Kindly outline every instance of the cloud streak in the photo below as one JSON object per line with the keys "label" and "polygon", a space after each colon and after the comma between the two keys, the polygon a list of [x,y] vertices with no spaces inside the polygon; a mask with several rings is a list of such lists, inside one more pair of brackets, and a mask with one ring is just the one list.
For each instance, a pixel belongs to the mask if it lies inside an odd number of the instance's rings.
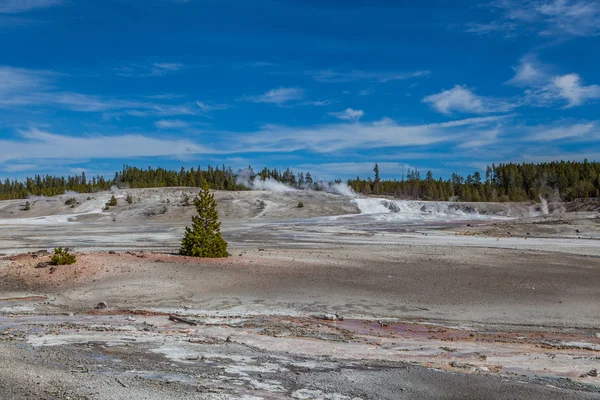
{"label": "cloud streak", "polygon": [[309,73],[316,81],[326,83],[344,83],[358,81],[367,81],[384,83],[395,80],[404,80],[426,76],[431,74],[431,72],[427,70],[422,70],[408,73],[388,72],[371,72],[359,70],[345,71],[337,71],[330,69],[324,69],[326,70],[310,71]]}
{"label": "cloud streak", "polygon": [[357,110],[350,108],[348,108],[341,112],[331,112],[327,114],[330,115],[342,120],[346,120],[356,122],[360,120],[360,118],[364,116],[364,111],[362,110]]}
{"label": "cloud streak", "polygon": [[0,109],[12,109],[33,106],[58,108],[81,112],[91,112],[121,114],[141,117],[148,116],[161,116],[192,115],[196,113],[197,109],[189,105],[177,105],[115,98],[56,90],[52,82],[59,74],[49,71],[42,71],[0,66]]}
{"label": "cloud streak", "polygon": [[20,131],[20,140],[0,140],[0,148],[4,149],[0,157],[0,163],[16,160],[49,159],[85,159],[106,158],[113,159],[120,158],[158,156],[169,157],[180,157],[193,154],[214,154],[218,152],[187,140],[164,139],[145,136],[140,134],[128,134],[115,136],[93,135],[77,137],[50,133],[36,128]]}
{"label": "cloud streak", "polygon": [[2,0],[0,3],[0,14],[14,14],[21,13],[38,9],[48,8],[62,4],[64,2],[61,0]]}
{"label": "cloud streak", "polygon": [[180,129],[185,128],[190,126],[187,122],[180,120],[159,120],[154,123],[157,128],[162,129]]}
{"label": "cloud streak", "polygon": [[269,103],[274,104],[280,106],[293,101],[301,100],[304,96],[304,90],[299,88],[292,87],[288,88],[284,87],[279,88],[270,90],[265,93],[261,95],[255,96],[249,96],[242,98],[245,100],[250,102],[259,103]]}
{"label": "cloud streak", "polygon": [[370,123],[348,123],[332,124],[313,127],[304,127],[292,128],[283,126],[269,125],[238,139],[246,152],[288,152],[304,150],[316,153],[329,153],[352,149],[359,150],[392,147],[411,147],[424,146],[446,142],[462,140],[469,136],[469,129],[479,129],[490,124],[513,117],[509,115],[461,119],[441,123],[417,125],[401,125],[390,119],[384,119]]}
{"label": "cloud streak", "polygon": [[[594,0],[497,0],[490,3],[490,10],[502,12],[500,17],[487,22],[468,23],[465,30],[472,33],[483,34],[498,32],[508,37],[527,32],[534,32],[540,36],[563,37],[574,37],[595,36],[600,34],[600,3]],[[492,15],[497,15],[494,11]]]}

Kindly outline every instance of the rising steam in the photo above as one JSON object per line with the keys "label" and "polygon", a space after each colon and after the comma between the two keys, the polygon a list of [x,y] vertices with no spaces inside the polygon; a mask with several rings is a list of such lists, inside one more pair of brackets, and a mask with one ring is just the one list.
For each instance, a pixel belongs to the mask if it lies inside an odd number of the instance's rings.
{"label": "rising steam", "polygon": [[259,178],[252,179],[252,170],[248,168],[246,169],[240,170],[236,178],[236,184],[255,190],[265,190],[273,192],[293,192],[298,190],[274,179],[270,178],[263,180]]}
{"label": "rising steam", "polygon": [[336,183],[321,181],[315,183],[311,185],[306,184],[298,188],[293,187],[278,181],[272,178],[268,178],[264,180],[257,176],[252,179],[253,171],[249,167],[238,172],[236,179],[236,184],[254,190],[264,190],[274,192],[294,192],[300,190],[318,190],[353,198],[359,197],[357,193],[345,183]]}

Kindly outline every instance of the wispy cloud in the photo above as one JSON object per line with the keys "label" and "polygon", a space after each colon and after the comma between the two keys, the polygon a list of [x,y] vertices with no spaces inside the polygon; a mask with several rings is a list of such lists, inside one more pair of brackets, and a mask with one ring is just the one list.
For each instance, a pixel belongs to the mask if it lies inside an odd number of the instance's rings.
{"label": "wispy cloud", "polygon": [[508,22],[492,21],[487,23],[467,23],[465,30],[467,32],[472,33],[483,36],[488,35],[495,33],[500,33],[507,38],[515,36],[517,29],[519,25],[512,22]]}
{"label": "wispy cloud", "polygon": [[357,110],[350,108],[348,108],[343,111],[339,112],[331,112],[327,114],[330,115],[342,120],[345,120],[352,121],[356,122],[360,120],[360,118],[364,116],[364,111],[362,110]]}
{"label": "wispy cloud", "polygon": [[55,134],[35,128],[20,131],[20,140],[0,140],[0,148],[4,149],[0,156],[0,164],[13,160],[54,159],[73,159],[120,158],[152,156],[179,157],[192,154],[213,154],[218,152],[187,140],[164,139],[136,134],[130,134],[110,136],[100,135],[88,135],[79,137]]}
{"label": "wispy cloud", "polygon": [[554,93],[558,96],[567,100],[568,102],[567,108],[577,106],[582,104],[589,100],[600,98],[600,86],[596,85],[583,85],[580,76],[577,74],[568,74],[553,78],[549,87],[548,91]]}
{"label": "wispy cloud", "polygon": [[161,77],[181,70],[187,67],[182,63],[160,62],[152,62],[150,63],[133,63],[120,66],[112,69],[116,72],[116,75],[124,77]]}
{"label": "wispy cloud", "polygon": [[49,71],[42,71],[0,66],[0,109],[16,108],[30,106],[61,108],[81,112],[119,113],[135,116],[154,116],[192,115],[196,113],[195,109],[188,105],[161,104],[152,102],[116,98],[57,90],[53,81],[59,74]]}
{"label": "wispy cloud", "polygon": [[513,78],[506,82],[506,84],[520,87],[527,86],[535,86],[547,82],[550,77],[550,68],[538,60],[535,54],[527,54],[520,59],[520,64],[513,68],[515,74]]}
{"label": "wispy cloud", "polygon": [[181,63],[153,63],[152,68],[152,70],[151,74],[155,76],[161,76],[165,75],[169,73],[178,71],[185,67],[185,65]]}
{"label": "wispy cloud", "polygon": [[19,13],[45,8],[56,6],[62,4],[64,0],[2,0],[0,3],[0,14],[14,14]]}
{"label": "wispy cloud", "polygon": [[505,101],[489,97],[479,96],[472,92],[468,87],[456,85],[454,88],[430,95],[422,99],[422,103],[428,103],[439,112],[447,115],[453,112],[470,113],[480,114],[491,113],[506,112],[512,110],[516,106]]}
{"label": "wispy cloud", "polygon": [[229,105],[223,104],[209,103],[198,101],[196,101],[196,104],[201,111],[205,114],[208,114],[214,111],[224,110],[229,108]]}
{"label": "wispy cloud", "polygon": [[162,93],[164,94],[149,95],[144,97],[149,99],[164,100],[171,100],[186,97],[183,95],[171,93]]}
{"label": "wispy cloud", "polygon": [[0,103],[3,97],[16,94],[28,92],[34,90],[39,90],[49,86],[48,77],[53,73],[46,71],[35,71],[7,66],[0,66]]}
{"label": "wispy cloud", "polygon": [[552,127],[540,126],[527,129],[529,131],[524,140],[537,142],[544,141],[555,141],[567,139],[586,140],[596,140],[600,139],[600,132],[594,123],[579,123],[575,124],[565,124]]}
{"label": "wispy cloud", "polygon": [[570,74],[556,76],[550,79],[549,83],[541,87],[532,89],[526,91],[526,98],[529,103],[535,106],[552,106],[566,102],[565,108],[570,108],[582,105],[591,100],[600,99],[600,86],[596,85],[583,85],[581,77],[577,74],[574,73]]}
{"label": "wispy cloud", "polygon": [[259,131],[250,133],[238,139],[245,152],[290,152],[300,150],[305,150],[317,153],[327,153],[350,149],[368,149],[392,147],[406,147],[423,146],[450,141],[463,140],[470,137],[470,130],[475,129],[479,130],[486,126],[513,117],[509,116],[493,116],[463,119],[434,124],[412,125],[401,125],[392,120],[387,118],[371,123],[342,123],[311,127],[300,127],[296,128],[273,125],[268,125]]}
{"label": "wispy cloud", "polygon": [[301,100],[304,96],[304,90],[300,88],[292,88],[281,87],[281,88],[269,90],[269,91],[261,95],[255,96],[247,96],[243,98],[244,100],[256,103],[270,103],[275,104],[280,106],[292,101]]}
{"label": "wispy cloud", "polygon": [[499,32],[506,36],[526,32],[534,32],[543,36],[560,36],[564,37],[593,36],[600,34],[600,3],[595,0],[496,0],[489,4],[492,11],[500,10],[500,17],[487,22],[468,23],[466,30],[477,34]]}
{"label": "wispy cloud", "polygon": [[465,149],[474,149],[483,147],[498,143],[499,141],[498,137],[501,132],[501,130],[499,126],[492,129],[472,132],[468,140],[460,143],[457,147]]}
{"label": "wispy cloud", "polygon": [[162,129],[178,129],[185,128],[189,126],[189,123],[186,122],[181,120],[159,120],[154,123],[157,128]]}
{"label": "wispy cloud", "polygon": [[311,71],[307,72],[317,81],[327,83],[342,83],[365,80],[365,81],[380,82],[382,83],[395,80],[403,80],[431,75],[431,72],[427,70],[423,70],[405,73],[393,72],[372,72],[359,70],[345,71],[337,71],[330,69],[325,70]]}
{"label": "wispy cloud", "polygon": [[600,86],[594,84],[590,85],[585,85],[579,75],[574,73],[559,75],[552,74],[552,67],[539,61],[536,56],[532,54],[528,54],[521,59],[520,64],[516,67],[512,67],[516,74],[506,84],[515,86],[528,88],[525,92],[523,103],[535,106],[546,106],[550,107],[566,103],[563,108],[570,108],[582,105],[591,100],[600,99]]}
{"label": "wispy cloud", "polygon": [[300,104],[303,105],[307,105],[319,107],[323,107],[331,105],[337,102],[333,100],[318,100],[316,101],[305,101]]}

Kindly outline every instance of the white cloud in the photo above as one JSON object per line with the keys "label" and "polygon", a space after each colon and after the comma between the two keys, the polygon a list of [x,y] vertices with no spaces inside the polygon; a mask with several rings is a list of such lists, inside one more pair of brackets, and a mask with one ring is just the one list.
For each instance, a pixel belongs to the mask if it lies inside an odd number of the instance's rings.
{"label": "white cloud", "polygon": [[469,33],[473,33],[481,36],[488,35],[494,33],[502,33],[506,38],[514,36],[516,31],[518,27],[518,24],[509,22],[492,21],[488,23],[467,23],[465,31]]}
{"label": "white cloud", "polygon": [[558,95],[566,99],[569,103],[567,107],[579,106],[588,100],[600,98],[600,86],[594,85],[584,86],[581,82],[581,78],[576,74],[569,74],[567,75],[558,76],[553,79],[551,84],[552,86],[551,90],[555,90]]}
{"label": "white cloud", "polygon": [[40,89],[48,86],[47,77],[52,73],[44,71],[34,71],[6,66],[0,66],[0,102],[7,96]]}
{"label": "white cloud", "polygon": [[38,164],[24,163],[17,163],[15,164],[0,164],[0,168],[1,170],[9,173],[20,172],[29,171],[34,170],[38,168]]}
{"label": "white cloud", "polygon": [[131,63],[120,66],[113,69],[118,76],[127,77],[158,77],[179,71],[187,67],[182,63],[156,62],[152,62],[150,63]]}
{"label": "white cloud", "polygon": [[170,93],[162,93],[164,94],[149,95],[144,97],[149,99],[166,100],[170,100],[184,97],[186,96],[178,94]]}
{"label": "white cloud", "polygon": [[360,118],[364,116],[364,111],[362,110],[357,110],[350,108],[348,108],[341,112],[332,112],[328,113],[328,114],[337,118],[343,120],[353,121],[356,122],[360,120]]}
{"label": "white cloud", "polygon": [[300,127],[294,128],[282,126],[268,125],[259,131],[250,133],[237,139],[240,144],[240,152],[290,152],[300,150],[306,150],[318,153],[327,153],[351,149],[367,149],[393,147],[400,147],[423,146],[444,142],[465,140],[470,137],[472,130],[479,130],[492,123],[496,124],[500,121],[512,117],[505,115],[463,119],[434,124],[414,125],[400,125],[388,118],[372,123],[342,123],[311,127]]}
{"label": "white cloud", "polygon": [[551,106],[561,102],[567,102],[566,108],[570,108],[581,105],[591,100],[600,99],[600,86],[596,85],[583,85],[579,74],[570,74],[557,76],[551,79],[549,83],[542,87],[526,91],[526,97],[528,102],[536,106]]}
{"label": "white cloud", "polygon": [[460,143],[457,147],[467,149],[474,149],[483,147],[498,143],[498,136],[501,132],[501,127],[497,127],[490,130],[478,131],[480,132],[475,131],[470,134],[470,138],[466,141]]}
{"label": "white cloud", "polygon": [[541,63],[537,60],[536,56],[532,54],[529,54],[521,58],[520,63],[517,67],[513,67],[515,74],[513,78],[506,82],[506,84],[520,87],[525,86],[535,86],[548,81],[550,75],[548,66]]}
{"label": "white cloud", "polygon": [[297,88],[291,88],[281,87],[281,88],[269,90],[269,91],[262,95],[256,96],[249,96],[244,98],[245,100],[256,103],[270,103],[278,105],[282,105],[291,101],[300,100],[304,97],[304,93],[303,89]]}
{"label": "white cloud", "polygon": [[428,103],[439,112],[445,114],[450,114],[455,111],[466,113],[473,113],[478,114],[487,113],[506,112],[516,107],[502,100],[479,96],[473,93],[468,87],[457,85],[454,88],[435,94],[427,96],[421,102]]}
{"label": "white cloud", "polygon": [[179,129],[188,127],[190,125],[186,122],[181,120],[159,120],[154,123],[157,128],[162,129]]}
{"label": "white cloud", "polygon": [[523,57],[520,61],[519,66],[513,68],[515,72],[515,76],[505,83],[510,85],[522,87],[530,87],[525,92],[524,103],[536,106],[554,106],[562,103],[567,102],[565,108],[569,108],[581,105],[588,101],[600,98],[600,86],[596,85],[584,85],[581,78],[577,73],[573,73],[562,75],[552,75],[550,71],[550,66],[543,64],[536,59],[535,55],[530,54]]}
{"label": "white cloud", "polygon": [[151,75],[158,76],[162,76],[167,74],[171,72],[175,72],[181,70],[186,65],[179,63],[154,63],[153,62]]}
{"label": "white cloud", "polygon": [[581,124],[566,125],[551,127],[547,127],[541,126],[530,129],[531,133],[526,136],[525,140],[538,142],[541,141],[553,141],[567,139],[575,139],[580,140],[585,139],[596,140],[600,138],[599,133],[594,123],[579,123]]}
{"label": "white cloud", "polygon": [[501,10],[501,17],[485,23],[472,23],[467,25],[467,31],[478,34],[499,31],[507,36],[515,35],[519,29],[523,32],[534,32],[540,35],[547,36],[592,36],[600,34],[600,3],[595,0],[497,0],[491,3],[492,11]]}
{"label": "white cloud", "polygon": [[225,104],[211,104],[199,101],[196,101],[196,105],[199,107],[202,112],[206,114],[211,112],[213,111],[224,110],[229,108],[229,106]]}
{"label": "white cloud", "polygon": [[386,82],[396,80],[403,80],[430,75],[432,73],[427,70],[422,70],[408,73],[388,72],[372,72],[357,70],[343,72],[326,69],[328,70],[310,71],[309,73],[316,80],[320,82],[331,83],[342,83],[363,80],[377,82]]}
{"label": "white cloud", "polygon": [[218,152],[187,140],[179,140],[154,138],[138,134],[129,134],[113,136],[93,135],[79,137],[55,134],[35,128],[19,132],[21,140],[0,140],[0,146],[3,150],[0,156],[0,164],[13,160],[52,159],[79,159],[145,157],[156,156],[179,157],[192,154],[214,154]]}
{"label": "white cloud", "polygon": [[192,115],[197,112],[188,105],[161,104],[152,102],[110,98],[108,97],[60,91],[53,86],[52,78],[56,78],[59,74],[49,71],[42,71],[0,66],[0,109],[30,106],[47,107],[56,107],[81,112],[95,112],[124,114],[135,116],[159,116]]}
{"label": "white cloud", "polygon": [[306,101],[301,103],[301,105],[309,105],[313,106],[320,107],[328,106],[334,103],[336,101],[330,100],[323,100],[321,101]]}
{"label": "white cloud", "polygon": [[13,14],[20,13],[37,9],[46,8],[59,5],[64,2],[61,0],[2,0],[0,3],[0,14],[4,13],[7,14]]}

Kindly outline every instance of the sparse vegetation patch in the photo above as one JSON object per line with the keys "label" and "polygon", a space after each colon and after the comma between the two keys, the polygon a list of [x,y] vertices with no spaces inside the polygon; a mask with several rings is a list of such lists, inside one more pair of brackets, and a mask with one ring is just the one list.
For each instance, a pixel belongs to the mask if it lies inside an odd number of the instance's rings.
{"label": "sparse vegetation patch", "polygon": [[70,253],[68,249],[63,249],[62,247],[54,248],[54,254],[51,259],[50,263],[53,265],[70,265],[76,263],[76,256]]}

